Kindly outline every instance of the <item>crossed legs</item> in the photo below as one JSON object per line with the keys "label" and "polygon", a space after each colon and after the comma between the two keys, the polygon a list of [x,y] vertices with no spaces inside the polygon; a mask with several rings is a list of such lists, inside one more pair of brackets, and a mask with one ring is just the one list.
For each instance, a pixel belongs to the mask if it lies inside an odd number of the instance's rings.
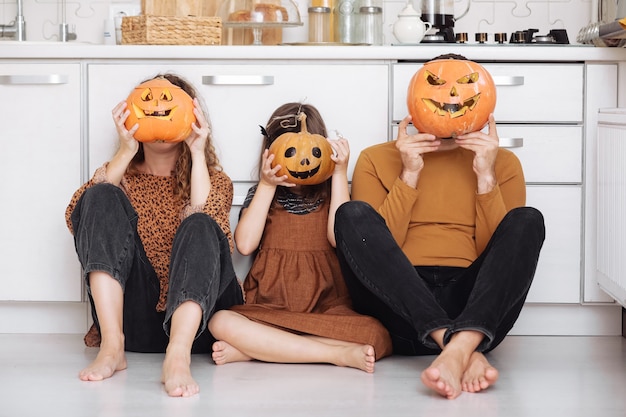
{"label": "crossed legs", "polygon": [[375,355],[374,348],[369,345],[361,345],[354,343],[319,337],[298,335],[270,326],[255,322],[236,312],[227,310],[222,310],[214,314],[209,322],[209,330],[218,341],[213,346],[213,359],[218,365],[227,363],[254,359],[267,362],[288,363],[330,363],[335,365],[357,368],[369,373],[374,372]]}

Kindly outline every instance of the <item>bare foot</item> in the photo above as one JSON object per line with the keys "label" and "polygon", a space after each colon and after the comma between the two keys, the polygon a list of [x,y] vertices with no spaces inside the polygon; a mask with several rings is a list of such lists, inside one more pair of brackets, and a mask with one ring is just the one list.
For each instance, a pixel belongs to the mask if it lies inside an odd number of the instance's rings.
{"label": "bare foot", "polygon": [[190,365],[191,360],[189,351],[181,353],[173,349],[167,351],[163,364],[161,380],[168,395],[174,397],[189,397],[199,393],[199,386],[191,376]]}
{"label": "bare foot", "polygon": [[233,362],[249,361],[253,359],[251,357],[246,355],[228,343],[224,341],[218,341],[213,344],[212,348],[213,350],[212,357],[214,361],[217,365],[221,365]]}
{"label": "bare foot", "polygon": [[497,381],[499,375],[498,370],[491,365],[483,354],[475,351],[471,356],[467,367],[461,379],[462,390],[468,392],[474,393],[486,389]]}
{"label": "bare foot", "polygon": [[123,370],[127,368],[127,362],[123,348],[119,348],[103,346],[100,349],[95,360],[87,367],[79,372],[79,379],[86,381],[99,381],[111,377],[115,372]]}
{"label": "bare foot", "polygon": [[373,346],[369,345],[356,345],[352,346],[343,346],[338,348],[343,350],[340,356],[339,360],[334,364],[340,366],[346,366],[362,370],[369,373],[373,373],[375,364],[375,352]]}
{"label": "bare foot", "polygon": [[466,367],[464,363],[463,355],[459,352],[452,350],[444,350],[433,362],[427,369],[422,372],[421,379],[424,384],[435,391],[439,394],[449,399],[453,399],[459,396],[461,392],[461,377]]}

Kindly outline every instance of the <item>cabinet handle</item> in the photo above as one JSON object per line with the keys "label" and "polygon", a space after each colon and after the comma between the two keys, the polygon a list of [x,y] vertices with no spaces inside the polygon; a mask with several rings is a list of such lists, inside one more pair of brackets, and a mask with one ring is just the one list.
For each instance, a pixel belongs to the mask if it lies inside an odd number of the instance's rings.
{"label": "cabinet handle", "polygon": [[503,148],[519,148],[523,147],[523,138],[499,138],[499,146]]}
{"label": "cabinet handle", "polygon": [[524,76],[493,76],[493,79],[496,86],[519,86],[524,85]]}
{"label": "cabinet handle", "polygon": [[49,85],[66,84],[70,81],[68,75],[54,74],[47,75],[0,75],[0,85],[19,85],[42,84]]}
{"label": "cabinet handle", "polygon": [[212,76],[202,76],[202,83],[205,85],[274,85],[274,76],[250,75],[214,75]]}

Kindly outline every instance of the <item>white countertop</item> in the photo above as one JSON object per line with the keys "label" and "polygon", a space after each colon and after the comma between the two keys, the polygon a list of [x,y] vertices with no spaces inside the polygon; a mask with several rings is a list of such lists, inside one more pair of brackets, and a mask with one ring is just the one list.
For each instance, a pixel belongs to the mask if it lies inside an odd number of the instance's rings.
{"label": "white countertop", "polygon": [[549,62],[572,61],[626,61],[626,48],[604,47],[596,47],[588,45],[505,45],[490,44],[486,45],[466,44],[430,44],[386,46],[310,46],[306,45],[254,46],[174,46],[102,45],[79,43],[0,41],[0,59],[67,59],[164,60],[194,60],[198,59],[215,60],[332,60],[405,60],[424,61],[445,53],[456,53],[477,61],[540,61]]}

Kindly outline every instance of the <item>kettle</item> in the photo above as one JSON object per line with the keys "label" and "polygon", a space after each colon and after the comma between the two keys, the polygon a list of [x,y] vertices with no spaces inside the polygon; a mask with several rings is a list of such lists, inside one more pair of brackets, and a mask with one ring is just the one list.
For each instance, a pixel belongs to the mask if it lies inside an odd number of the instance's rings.
{"label": "kettle", "polygon": [[420,43],[426,33],[431,27],[431,23],[422,21],[420,13],[415,10],[410,2],[409,2],[403,10],[398,14],[398,18],[393,25],[393,33],[397,40],[401,43],[413,44]]}

